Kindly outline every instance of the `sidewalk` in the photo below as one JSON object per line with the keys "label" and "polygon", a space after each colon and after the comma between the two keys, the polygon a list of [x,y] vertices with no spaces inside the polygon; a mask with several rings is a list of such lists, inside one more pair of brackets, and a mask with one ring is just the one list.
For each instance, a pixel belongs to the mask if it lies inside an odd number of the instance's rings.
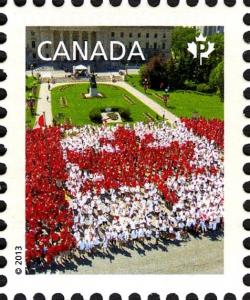
{"label": "sidewalk", "polygon": [[177,117],[166,109],[164,108],[146,95],[142,93],[127,83],[125,82],[118,82],[114,84],[117,85],[123,88],[129,92],[134,96],[137,98],[147,106],[157,113],[158,115],[162,117],[164,115],[165,115],[165,119],[167,119],[172,123],[178,119],[178,117]]}
{"label": "sidewalk", "polygon": [[[44,83],[40,85],[40,88],[39,97],[37,105],[37,109],[36,114],[37,112],[36,122],[40,115],[42,115],[44,112],[45,114],[46,125],[52,125],[53,122],[51,121],[53,120],[51,104],[51,94],[49,90],[48,92],[48,84]],[[49,101],[47,101],[47,96],[49,96]]]}

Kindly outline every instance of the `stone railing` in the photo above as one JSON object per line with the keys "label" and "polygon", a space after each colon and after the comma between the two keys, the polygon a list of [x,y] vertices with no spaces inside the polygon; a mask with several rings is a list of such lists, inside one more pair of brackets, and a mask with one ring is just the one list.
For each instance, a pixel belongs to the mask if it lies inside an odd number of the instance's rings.
{"label": "stone railing", "polygon": [[[69,83],[77,82],[75,83],[84,82],[89,82],[89,79],[87,78],[83,78],[65,77],[53,77],[56,83],[66,83],[71,82]],[[96,81],[99,82],[111,82],[112,80],[111,76],[107,76],[109,75],[105,76],[97,76]],[[116,81],[124,81],[124,76],[119,75],[115,75],[114,77],[113,75],[113,80]],[[43,78],[42,80],[41,78],[41,83],[47,83],[49,79],[47,78]]]}

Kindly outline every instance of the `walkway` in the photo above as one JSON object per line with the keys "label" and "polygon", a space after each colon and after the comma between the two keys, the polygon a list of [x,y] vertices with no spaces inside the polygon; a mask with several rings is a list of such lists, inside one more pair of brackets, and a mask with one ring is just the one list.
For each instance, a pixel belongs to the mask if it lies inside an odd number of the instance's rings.
{"label": "walkway", "polygon": [[150,98],[145,94],[144,94],[125,82],[118,82],[114,85],[117,85],[123,88],[133,95],[135,97],[145,104],[147,106],[150,108],[160,116],[161,116],[165,115],[165,119],[167,119],[172,123],[179,118],[176,117],[176,116]]}
{"label": "walkway", "polygon": [[[150,98],[127,83],[119,81],[115,83],[109,82],[102,82],[102,84],[108,84],[118,86],[124,89],[130,93],[139,100],[155,112],[161,117],[164,115],[167,120],[172,123],[178,119],[176,116]],[[45,113],[46,123],[48,125],[52,125],[53,115],[52,117],[51,98],[51,94],[48,90],[48,84],[44,83],[45,84],[41,84],[39,98],[37,108],[37,115],[39,116],[43,113]],[[71,82],[67,83],[61,83],[51,84],[51,88],[64,85],[73,84],[81,84],[82,82]],[[49,101],[46,100],[49,95]]]}
{"label": "walkway", "polygon": [[[41,114],[45,113],[45,118],[46,124],[47,126],[52,125],[53,122],[51,121],[53,120],[51,104],[51,94],[48,90],[48,84],[44,83],[40,85],[40,89],[38,101],[37,106],[37,112],[36,122],[40,115],[43,115]],[[49,97],[48,99],[47,101],[47,97]]]}

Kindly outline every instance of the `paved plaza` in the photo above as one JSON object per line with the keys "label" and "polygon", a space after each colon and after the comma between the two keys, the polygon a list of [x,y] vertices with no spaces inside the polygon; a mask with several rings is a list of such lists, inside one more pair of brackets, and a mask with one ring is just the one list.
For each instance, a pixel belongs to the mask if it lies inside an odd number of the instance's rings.
{"label": "paved plaza", "polygon": [[[160,243],[158,248],[144,251],[143,247],[141,246],[136,250],[132,250],[125,248],[127,251],[123,254],[112,254],[111,258],[106,258],[96,257],[93,259],[87,256],[85,260],[80,260],[74,261],[68,266],[70,268],[59,271],[68,274],[152,274],[223,274],[223,253],[224,241],[222,237],[218,237],[215,241],[208,238],[198,239],[192,238],[192,242],[182,243],[180,247],[173,244],[165,245]],[[77,272],[73,268],[77,268]]]}

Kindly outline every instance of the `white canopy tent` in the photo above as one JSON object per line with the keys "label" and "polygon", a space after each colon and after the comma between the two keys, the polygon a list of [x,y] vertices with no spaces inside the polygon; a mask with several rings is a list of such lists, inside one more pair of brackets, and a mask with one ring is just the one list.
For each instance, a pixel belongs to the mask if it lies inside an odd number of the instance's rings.
{"label": "white canopy tent", "polygon": [[73,73],[79,72],[83,72],[88,70],[88,68],[86,66],[82,65],[76,65],[78,66],[73,66]]}
{"label": "white canopy tent", "polygon": [[86,66],[82,65],[78,65],[74,67],[75,69],[75,70],[79,71],[83,71],[88,69]]}

